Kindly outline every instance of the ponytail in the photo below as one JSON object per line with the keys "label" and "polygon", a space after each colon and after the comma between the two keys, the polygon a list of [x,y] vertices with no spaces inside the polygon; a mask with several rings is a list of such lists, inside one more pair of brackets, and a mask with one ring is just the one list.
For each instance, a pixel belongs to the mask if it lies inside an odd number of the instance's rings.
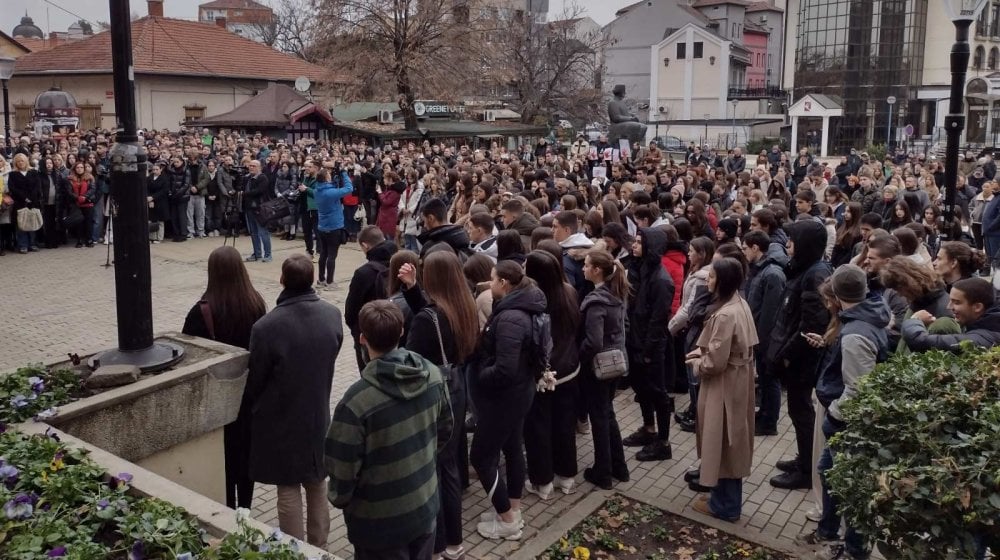
{"label": "ponytail", "polygon": [[595,250],[588,253],[586,258],[590,259],[591,266],[600,270],[604,278],[606,286],[613,295],[624,301],[626,300],[629,293],[629,287],[626,270],[621,262],[613,258],[611,254],[605,250]]}

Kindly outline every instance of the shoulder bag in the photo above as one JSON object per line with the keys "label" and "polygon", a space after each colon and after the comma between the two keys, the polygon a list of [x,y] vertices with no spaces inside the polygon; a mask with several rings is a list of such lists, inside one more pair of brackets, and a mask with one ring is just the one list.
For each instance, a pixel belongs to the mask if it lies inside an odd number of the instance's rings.
{"label": "shoulder bag", "polygon": [[428,311],[434,324],[438,341],[442,364],[439,368],[443,376],[448,387],[449,393],[456,393],[462,389],[456,386],[457,381],[457,377],[454,373],[452,365],[448,360],[443,343],[443,338],[441,333],[439,319],[435,311],[428,309]]}
{"label": "shoulder bag", "polygon": [[291,210],[288,201],[283,197],[278,197],[261,203],[255,212],[256,217],[260,223],[265,225],[269,223],[290,216]]}
{"label": "shoulder bag", "polygon": [[[603,381],[612,380],[623,376],[627,374],[628,368],[627,360],[623,348],[616,347],[603,350],[595,355],[592,362],[595,377],[599,380]],[[624,316],[625,311],[623,308],[621,318],[621,322],[623,337],[623,341],[626,334]]]}
{"label": "shoulder bag", "polygon": [[22,208],[17,211],[17,226],[20,231],[27,232],[34,232],[40,230],[43,224],[43,218],[40,210],[36,208]]}

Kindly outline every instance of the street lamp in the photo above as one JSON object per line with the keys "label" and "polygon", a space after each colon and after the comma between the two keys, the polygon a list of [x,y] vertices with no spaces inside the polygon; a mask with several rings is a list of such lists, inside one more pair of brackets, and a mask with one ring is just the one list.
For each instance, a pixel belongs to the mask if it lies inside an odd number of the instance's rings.
{"label": "street lamp", "polygon": [[971,26],[989,0],[944,0],[945,8],[956,29],[956,38],[951,50],[950,63],[952,78],[950,92],[949,111],[944,120],[947,137],[945,165],[945,209],[941,231],[945,239],[951,239],[954,231],[954,209],[957,187],[958,166],[960,137],[965,126],[963,99],[966,77],[966,70],[970,57],[969,31]]}
{"label": "street lamp", "polygon": [[0,81],[2,84],[5,136],[4,146],[8,155],[10,152],[11,140],[9,105],[8,82],[14,72],[16,62],[14,58],[6,57],[0,57]]}
{"label": "street lamp", "polygon": [[736,125],[736,115],[738,100],[733,100],[731,101],[733,108],[732,133],[733,137],[733,148],[736,148],[738,145],[738,139]]}
{"label": "street lamp", "polygon": [[703,145],[708,145],[708,126],[711,115],[707,113],[703,115],[704,117],[704,138]]}

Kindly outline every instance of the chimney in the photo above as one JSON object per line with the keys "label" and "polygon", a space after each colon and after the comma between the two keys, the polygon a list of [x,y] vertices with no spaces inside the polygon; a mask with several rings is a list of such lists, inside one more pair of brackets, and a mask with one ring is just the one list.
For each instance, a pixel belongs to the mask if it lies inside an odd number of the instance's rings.
{"label": "chimney", "polygon": [[227,27],[227,18],[225,17],[217,17],[216,16],[215,21],[216,26],[226,30]]}
{"label": "chimney", "polygon": [[164,0],[147,0],[148,15],[154,17],[163,17],[164,14],[163,7]]}
{"label": "chimney", "polygon": [[49,37],[48,44],[49,48],[57,46],[59,42],[59,37],[57,32],[50,32]]}

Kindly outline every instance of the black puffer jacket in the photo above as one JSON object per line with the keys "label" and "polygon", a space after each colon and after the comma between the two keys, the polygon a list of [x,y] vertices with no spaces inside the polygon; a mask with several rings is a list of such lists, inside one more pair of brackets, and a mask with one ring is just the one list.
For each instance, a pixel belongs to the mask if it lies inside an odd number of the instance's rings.
{"label": "black puffer jacket", "polygon": [[821,260],[825,251],[827,232],[824,225],[814,220],[803,220],[785,226],[794,245],[794,254],[786,271],[787,281],[783,295],[781,308],[776,317],[766,358],[770,364],[775,375],[785,383],[815,386],[818,364],[822,353],[808,345],[801,333],[806,332],[820,334],[824,333],[829,323],[829,313],[819,292],[819,287],[832,273],[831,265]]}
{"label": "black puffer jacket", "polygon": [[164,173],[167,177],[168,185],[168,197],[170,202],[174,204],[181,204],[185,203],[189,200],[191,183],[186,167],[182,167],[178,168],[170,164]]}
{"label": "black puffer jacket", "polygon": [[387,280],[389,261],[391,257],[397,250],[396,244],[390,240],[386,240],[370,249],[366,255],[367,262],[356,270],[353,275],[345,304],[345,321],[354,337],[358,335],[358,320],[361,308],[370,301],[387,297],[387,286],[381,286],[379,278],[380,274]]}
{"label": "black puffer jacket", "polygon": [[668,338],[668,324],[671,316],[670,311],[676,289],[672,279],[661,263],[661,258],[666,251],[667,239],[665,234],[657,228],[641,228],[638,233],[642,240],[642,253],[639,266],[639,282],[635,296],[630,307],[630,327],[628,339],[629,346],[641,360],[656,354],[662,354]]}
{"label": "black puffer jacket", "polygon": [[432,247],[440,243],[444,243],[452,247],[463,261],[471,254],[470,241],[468,234],[461,225],[447,224],[422,233],[417,237],[422,245],[420,253],[421,258],[424,258]]}
{"label": "black puffer jacket", "polygon": [[545,312],[547,302],[544,293],[533,284],[515,290],[494,303],[493,313],[483,332],[477,355],[477,366],[472,374],[474,379],[470,381],[471,394],[475,401],[495,401],[522,395],[534,385],[541,372],[537,366],[529,365],[533,362],[527,354],[531,341],[531,324],[533,316]]}

